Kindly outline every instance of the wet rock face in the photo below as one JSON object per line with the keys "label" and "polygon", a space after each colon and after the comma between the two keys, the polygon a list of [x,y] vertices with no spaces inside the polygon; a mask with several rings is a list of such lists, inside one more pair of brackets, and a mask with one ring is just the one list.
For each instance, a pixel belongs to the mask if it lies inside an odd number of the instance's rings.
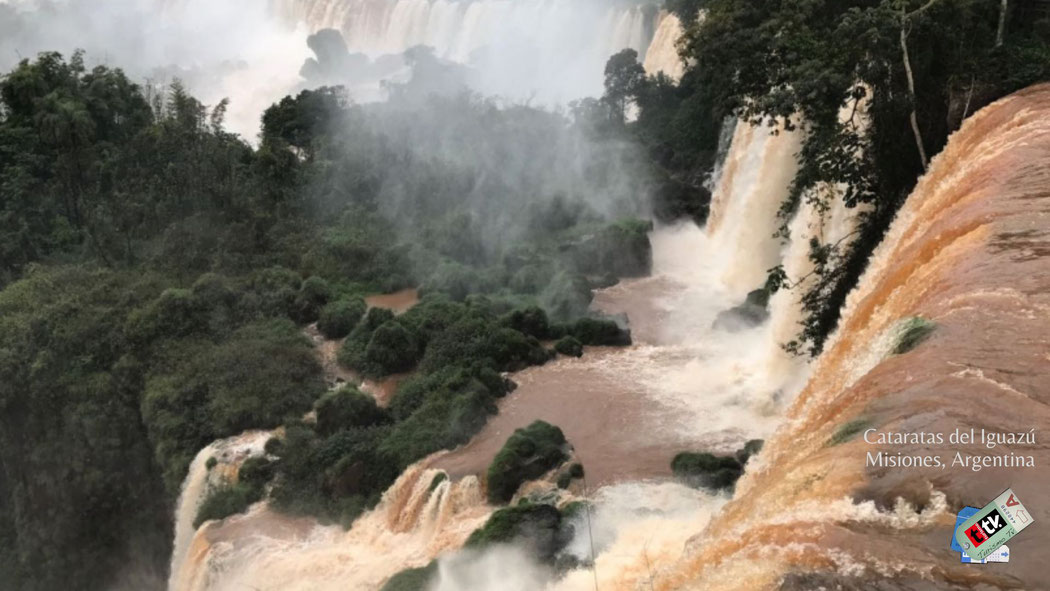
{"label": "wet rock face", "polygon": [[749,293],[743,303],[728,310],[720,312],[713,323],[713,328],[733,332],[757,326],[766,321],[769,317],[768,304],[771,293],[767,288],[760,288]]}

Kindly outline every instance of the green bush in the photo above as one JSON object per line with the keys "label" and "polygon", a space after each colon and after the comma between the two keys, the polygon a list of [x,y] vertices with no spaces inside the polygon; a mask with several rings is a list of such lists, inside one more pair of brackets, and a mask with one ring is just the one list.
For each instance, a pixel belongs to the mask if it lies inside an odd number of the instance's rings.
{"label": "green bush", "polygon": [[209,393],[208,414],[214,429],[220,436],[238,433],[251,428],[275,427],[287,418],[301,415],[311,407],[314,401],[325,389],[319,365],[310,344],[290,321],[258,322],[238,330],[231,339],[208,353],[204,368],[205,374],[197,377],[203,380]]}
{"label": "green bush", "polygon": [[586,314],[593,297],[590,284],[585,277],[577,273],[566,271],[559,271],[549,282],[538,297],[540,304],[549,313],[550,317],[558,321],[566,321],[581,315]]}
{"label": "green bush", "polygon": [[476,378],[447,383],[435,391],[427,392],[421,405],[408,417],[394,425],[389,435],[381,444],[382,452],[396,459],[399,466],[403,468],[423,457],[441,449],[449,449],[466,442],[484,426],[489,416],[496,413],[496,398],[484,383]]}
{"label": "green bush", "polygon": [[502,508],[493,513],[483,526],[471,534],[464,545],[465,548],[481,550],[496,544],[517,544],[523,546],[533,557],[542,562],[548,563],[552,562],[556,554],[565,547],[572,537],[573,531],[571,527],[563,523],[563,516],[555,507],[545,504],[523,503],[510,507]]}
{"label": "green bush", "polygon": [[572,336],[565,336],[558,340],[554,346],[555,351],[565,356],[580,357],[583,355],[583,344],[576,338]]}
{"label": "green bush", "polygon": [[275,507],[289,513],[315,516],[326,522],[335,522],[347,527],[361,512],[377,504],[382,492],[391,485],[398,476],[399,468],[393,459],[379,451],[379,444],[388,434],[389,426],[343,429],[327,437],[320,436],[306,424],[294,422],[286,425],[283,443],[280,447],[275,480],[269,496]]}
{"label": "green bush", "polygon": [[488,362],[497,371],[515,371],[531,365],[544,364],[549,358],[549,354],[534,337],[527,336],[515,330],[501,327],[490,319],[474,316],[464,318],[433,338],[427,348],[420,365],[422,371],[432,371],[452,365],[468,366],[472,364]]}
{"label": "green bush", "polygon": [[206,308],[191,290],[170,288],[163,291],[158,298],[144,308],[135,311],[130,314],[125,329],[130,339],[138,343],[148,343],[162,337],[167,338],[183,337],[203,332],[207,327]]}
{"label": "green bush", "polygon": [[273,477],[276,467],[273,462],[262,456],[254,456],[247,459],[243,462],[238,470],[238,482],[253,486],[260,487],[266,483]]}
{"label": "green bush", "polygon": [[527,335],[540,339],[547,339],[555,337],[551,324],[544,310],[535,306],[517,309],[503,316],[499,321],[502,325]]}
{"label": "green bush", "polygon": [[344,298],[328,303],[321,309],[317,326],[319,331],[328,339],[339,339],[347,336],[367,312],[367,306],[364,300],[358,296],[353,298]]}
{"label": "green bush", "polygon": [[432,561],[424,567],[406,569],[395,574],[379,591],[425,591],[437,573],[438,561]]}
{"label": "green bush", "polygon": [[735,455],[736,458],[741,465],[745,465],[751,457],[758,454],[764,446],[764,440],[756,439],[754,440],[750,440],[745,443],[744,447],[737,451]]}
{"label": "green bush", "polygon": [[487,471],[488,500],[494,504],[508,503],[522,483],[539,477],[564,462],[567,458],[565,437],[559,428],[543,421],[536,421],[526,427],[515,430],[491,463]]}
{"label": "green bush", "polygon": [[244,315],[250,317],[296,316],[297,302],[302,284],[302,280],[298,273],[282,267],[273,267],[255,272],[249,280],[250,291],[242,296],[240,306]]}
{"label": "green bush", "polygon": [[366,357],[366,350],[376,330],[385,323],[394,320],[395,316],[390,310],[379,308],[371,308],[350,332],[343,344],[338,354],[338,360],[342,365],[369,375],[381,370],[381,368],[370,367]]}
{"label": "green bush", "polygon": [[649,275],[652,264],[652,249],[648,235],[652,228],[651,222],[634,219],[627,219],[604,227],[584,237],[576,242],[566,251],[573,267],[577,272],[587,275],[626,277],[636,277]]}
{"label": "green bush", "polygon": [[717,490],[732,487],[743,473],[743,465],[734,457],[718,456],[708,453],[681,452],[674,457],[671,464],[672,470],[676,477],[682,480],[691,486],[709,488]]}
{"label": "green bush", "polygon": [[389,320],[374,331],[364,351],[365,366],[361,370],[367,375],[378,377],[406,371],[412,368],[419,358],[418,346],[414,336],[401,324],[396,320]]}
{"label": "green bush", "polygon": [[470,367],[448,366],[431,373],[423,373],[414,375],[401,384],[392,399],[388,409],[396,420],[403,420],[420,408],[428,398],[437,398],[448,397],[451,392],[461,391],[473,384],[484,389],[491,398],[500,398],[510,391],[514,384],[489,367],[476,364]]}
{"label": "green bush", "polygon": [[585,317],[579,319],[569,327],[568,332],[584,345],[595,346],[628,346],[632,342],[629,330],[622,329],[614,319]]}
{"label": "green bush", "polygon": [[239,483],[213,489],[202,502],[194,521],[194,527],[199,527],[204,521],[223,519],[231,515],[245,512],[249,506],[259,500],[263,494],[260,487]]}
{"label": "green bush", "polygon": [[388,419],[388,413],[383,409],[379,408],[373,397],[363,393],[354,386],[345,386],[340,389],[328,392],[321,397],[315,404],[316,414],[316,430],[323,435],[330,435],[340,430],[357,427],[367,427],[385,423]]}
{"label": "green bush", "polygon": [[302,282],[301,287],[295,298],[289,315],[299,323],[307,323],[318,320],[320,311],[331,298],[331,289],[325,280],[315,275]]}

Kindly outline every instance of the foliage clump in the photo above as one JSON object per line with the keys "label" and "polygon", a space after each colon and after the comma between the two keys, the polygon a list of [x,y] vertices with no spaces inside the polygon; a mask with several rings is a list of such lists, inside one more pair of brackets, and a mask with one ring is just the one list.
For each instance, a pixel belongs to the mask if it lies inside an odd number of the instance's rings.
{"label": "foliage clump", "polygon": [[[262,489],[279,509],[345,524],[374,503],[404,467],[433,451],[465,442],[480,429],[512,384],[499,374],[550,359],[540,340],[558,339],[591,302],[593,288],[616,277],[592,277],[577,269],[570,247],[593,235],[634,254],[637,269],[648,246],[627,220],[646,215],[647,174],[628,143],[610,139],[601,151],[577,151],[585,121],[529,107],[506,108],[477,96],[409,97],[402,87],[387,104],[351,105],[339,88],[311,89],[278,101],[264,113],[257,147],[224,129],[226,101],[208,108],[174,80],[166,89],[140,88],[118,68],[87,66],[85,56],[43,52],[0,78],[0,465],[27,478],[0,480],[0,568],[15,588],[58,589],[75,579],[85,590],[106,588],[131,559],[162,573],[170,560],[171,507],[194,456],[210,442],[250,429],[284,428],[284,435],[266,442],[267,458],[244,465],[243,481],[214,494],[208,516],[240,510]],[[325,398],[321,364],[302,328],[313,321],[327,338],[347,338],[338,359],[367,377],[414,370],[384,418],[343,396]],[[361,294],[393,291],[420,285],[424,301],[400,317],[383,310],[366,311]],[[599,214],[587,198],[599,193],[610,207]],[[301,422],[317,402],[319,424]],[[592,252],[596,273],[612,263]],[[509,147],[523,168],[505,166]],[[417,134],[422,120],[434,134]],[[420,57],[413,67],[436,64]]]}
{"label": "foliage clump", "polygon": [[552,563],[555,557],[572,539],[574,530],[565,520],[557,508],[547,504],[525,502],[514,506],[502,508],[493,513],[485,524],[471,534],[464,545],[465,548],[481,550],[493,545],[514,543],[524,547],[531,556],[541,562]]}
{"label": "foliage clump", "polygon": [[262,491],[259,487],[239,483],[219,487],[211,490],[202,502],[193,523],[195,528],[206,521],[223,519],[231,515],[245,512],[249,506],[259,500],[262,495]]}
{"label": "foliage clump", "polygon": [[929,320],[922,317],[917,316],[906,319],[897,325],[896,329],[897,333],[896,338],[896,343],[893,349],[892,353],[896,355],[907,353],[915,348],[929,337],[936,328],[936,324]]}
{"label": "foliage clump", "polygon": [[315,404],[316,416],[316,430],[323,435],[331,435],[343,429],[362,427],[370,427],[388,422],[388,413],[377,405],[375,399],[352,386],[344,386],[341,388],[330,391],[317,400]]}
{"label": "foliage clump", "polygon": [[722,456],[709,453],[681,452],[672,459],[671,465],[672,471],[676,477],[691,486],[716,490],[731,489],[743,474],[745,466],[749,458],[760,451],[763,443],[761,440],[750,440],[732,456]]}
{"label": "foliage clump", "polygon": [[426,591],[432,581],[437,573],[437,561],[433,560],[424,567],[406,569],[399,572],[389,579],[379,591]]}
{"label": "foliage clump", "polygon": [[506,503],[512,498],[522,483],[539,477],[564,462],[568,457],[566,451],[567,441],[559,428],[543,421],[536,421],[526,427],[517,429],[510,437],[494,458],[487,471],[487,492],[489,501],[494,504]]}
{"label": "foliage clump", "polygon": [[608,318],[599,318],[585,317],[579,319],[568,327],[567,332],[584,345],[597,346],[628,346],[632,343],[630,331],[621,327],[615,320]]}
{"label": "foliage clump", "polygon": [[339,339],[347,336],[366,313],[367,307],[363,299],[359,297],[342,298],[326,304],[320,312],[317,327],[321,334],[330,339]]}
{"label": "foliage clump", "polygon": [[567,356],[576,357],[581,357],[583,354],[583,344],[576,338],[572,336],[564,336],[555,343],[554,348],[557,353]]}

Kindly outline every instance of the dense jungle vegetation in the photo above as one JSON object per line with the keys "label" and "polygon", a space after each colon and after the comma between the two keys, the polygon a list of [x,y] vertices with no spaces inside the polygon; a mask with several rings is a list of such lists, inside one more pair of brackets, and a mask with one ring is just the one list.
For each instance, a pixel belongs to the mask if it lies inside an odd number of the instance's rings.
{"label": "dense jungle vegetation", "polygon": [[[755,124],[803,129],[804,145],[798,157],[800,168],[781,213],[786,222],[804,199],[826,209],[830,199],[844,199],[849,207],[863,206],[861,226],[851,240],[830,244],[812,242],[811,257],[816,266],[812,287],[799,294],[807,313],[798,338],[785,346],[790,350],[817,355],[836,324],[847,293],[857,284],[871,254],[920,175],[965,118],[996,99],[1037,82],[1050,80],[1050,5],[1042,0],[670,0],[667,5],[687,27],[678,47],[688,69],[678,84],[661,75],[647,77],[630,49],[617,55],[606,66],[606,101],[615,105],[634,104],[639,114],[626,131],[646,146],[657,166],[681,184],[698,187],[716,159],[721,122],[730,116]],[[784,276],[782,269],[772,269],[770,287],[791,286],[803,278]],[[846,188],[841,195],[827,189],[837,184]]]}
{"label": "dense jungle vegetation", "polygon": [[[423,50],[415,55],[415,76],[382,104],[350,105],[337,87],[289,95],[265,112],[257,147],[223,130],[224,103],[206,108],[176,81],[166,88],[140,87],[118,69],[84,66],[84,56],[49,53],[24,61],[0,80],[0,466],[0,589],[64,589],[74,579],[82,589],[163,587],[171,548],[171,510],[190,461],[208,442],[250,429],[285,426],[284,436],[267,445],[273,459],[246,463],[239,484],[212,495],[201,509],[200,520],[239,510],[268,490],[277,508],[346,524],[375,500],[404,467],[432,451],[462,443],[480,428],[512,384],[499,373],[544,363],[554,355],[550,343],[575,356],[583,344],[629,344],[629,334],[612,320],[587,317],[593,287],[650,271],[644,158],[624,140],[595,137],[572,116],[486,100],[462,91],[434,93],[421,82],[444,66]],[[302,328],[314,321],[328,338],[346,338],[338,359],[362,375],[376,377],[413,370],[386,409],[351,386],[328,392],[317,355]],[[404,315],[366,308],[362,296],[418,285],[423,301]]]}
{"label": "dense jungle vegetation", "polygon": [[[785,220],[803,200],[829,199],[822,185],[843,183],[847,204],[867,207],[859,233],[849,244],[811,244],[818,280],[803,297],[809,315],[792,349],[816,354],[837,322],[841,305],[916,179],[965,117],[996,98],[1050,76],[1050,25],[1044,3],[1032,0],[675,0],[668,5],[688,26],[679,48],[690,66],[681,82],[646,76],[633,52],[618,53],[606,67],[606,94],[559,113],[484,99],[463,91],[453,68],[420,49],[409,56],[416,74],[381,104],[353,105],[334,87],[289,95],[266,111],[256,143],[224,131],[225,102],[205,107],[178,83],[142,87],[117,68],[86,67],[83,55],[41,54],[0,77],[0,582],[0,589],[139,589],[163,587],[171,552],[171,508],[192,457],[209,442],[251,428],[286,427],[267,447],[273,460],[247,463],[240,483],[209,498],[200,518],[224,515],[267,493],[279,509],[345,524],[372,503],[406,465],[433,451],[463,442],[478,430],[512,386],[500,373],[546,362],[555,352],[577,356],[585,344],[627,344],[630,336],[612,320],[588,317],[592,288],[649,272],[648,218],[704,220],[708,208],[702,184],[717,158],[718,142],[726,117],[803,127],[806,137]],[[339,362],[369,377],[413,370],[386,409],[351,386],[330,391],[303,327],[316,321],[325,336],[344,339]],[[364,306],[365,295],[419,286],[424,300],[401,316]],[[798,282],[772,269],[773,284]]]}

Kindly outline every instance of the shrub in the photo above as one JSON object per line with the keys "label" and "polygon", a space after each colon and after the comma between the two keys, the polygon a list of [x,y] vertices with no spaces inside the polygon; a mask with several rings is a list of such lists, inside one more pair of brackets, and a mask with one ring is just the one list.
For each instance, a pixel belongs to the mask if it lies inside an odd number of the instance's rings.
{"label": "shrub", "polygon": [[732,487],[743,473],[743,465],[734,457],[718,456],[708,453],[681,452],[674,457],[671,464],[672,470],[675,476],[692,486],[719,489]]}
{"label": "shrub", "polygon": [[398,466],[402,468],[435,451],[452,448],[467,441],[484,426],[489,416],[496,413],[495,396],[479,379],[469,379],[464,381],[447,383],[437,390],[427,393],[423,402],[412,414],[394,426],[389,435],[381,444],[381,452],[397,459]]}
{"label": "shrub", "polygon": [[741,465],[746,464],[749,459],[760,452],[764,445],[764,440],[756,439],[747,441],[742,449],[738,450],[735,455],[736,458]]}
{"label": "shrub", "polygon": [[398,467],[393,460],[379,451],[378,445],[387,435],[389,427],[350,428],[342,430],[326,438],[321,437],[302,422],[293,422],[285,426],[284,442],[281,447],[276,476],[270,495],[275,507],[288,513],[310,515],[347,526],[362,512],[378,502],[381,492],[394,482],[398,474]]}
{"label": "shrub", "polygon": [[182,337],[201,332],[207,327],[206,309],[191,290],[170,288],[163,291],[158,298],[145,307],[131,313],[126,324],[126,332],[132,341],[143,344],[151,342],[161,337],[168,338]]}
{"label": "shrub", "polygon": [[365,365],[361,369],[365,374],[377,377],[406,371],[412,368],[418,359],[418,347],[414,336],[402,325],[396,320],[389,320],[374,331],[364,352]]}
{"label": "shrub", "polygon": [[451,301],[445,294],[428,294],[422,298],[420,302],[398,317],[399,322],[414,333],[423,347],[435,336],[468,315],[476,312],[463,303]]}
{"label": "shrub", "polygon": [[250,505],[261,498],[262,490],[258,487],[240,483],[233,485],[224,486],[212,490],[201,504],[194,522],[194,527],[199,527],[204,521],[222,519],[231,515],[245,512]]}
{"label": "shrub", "polygon": [[438,562],[433,560],[424,567],[404,569],[396,574],[384,584],[380,591],[425,591],[433,579],[437,572]]}
{"label": "shrub", "polygon": [[252,428],[275,427],[287,418],[300,415],[308,410],[314,401],[325,389],[319,364],[309,343],[289,320],[256,323],[238,330],[231,339],[208,353],[204,365],[205,374],[198,377],[204,381],[209,394],[208,415],[215,431],[220,436],[233,434]]}
{"label": "shrub", "polygon": [[557,427],[543,421],[536,421],[526,427],[516,430],[496,455],[487,472],[488,498],[490,502],[496,504],[509,502],[522,483],[537,478],[565,461],[568,457],[565,451],[566,441],[562,431]]}
{"label": "shrub", "polygon": [[581,273],[589,275],[613,275],[619,277],[632,277],[648,275],[651,270],[652,260],[652,247],[647,233],[653,228],[650,222],[633,219],[627,219],[607,226],[583,238],[571,246],[567,251],[574,269]]}
{"label": "shrub", "polygon": [[315,407],[317,415],[316,424],[316,431],[323,435],[330,435],[341,430],[354,427],[367,427],[384,423],[389,419],[386,411],[378,407],[373,397],[363,393],[353,386],[345,386],[337,390],[331,391],[325,394],[316,402]]}
{"label": "shrub", "polygon": [[573,463],[565,470],[558,475],[556,482],[558,488],[564,489],[568,487],[573,479],[578,479],[583,478],[584,474],[583,466],[578,463]]}
{"label": "shrub", "polygon": [[586,278],[581,275],[566,271],[561,271],[554,276],[538,297],[541,304],[551,317],[559,321],[565,321],[586,313],[593,298],[590,285]]}
{"label": "shrub", "polygon": [[238,482],[254,486],[260,487],[270,480],[273,476],[275,472],[275,464],[263,456],[254,456],[244,460],[238,471]]}
{"label": "shrub", "polygon": [[448,366],[431,373],[414,375],[401,384],[391,401],[388,409],[396,420],[404,420],[421,406],[428,397],[436,398],[447,397],[448,393],[464,389],[473,383],[485,389],[490,398],[499,398],[512,390],[514,384],[489,367],[476,365],[470,367]]}
{"label": "shrub", "polygon": [[571,539],[573,531],[571,527],[564,524],[562,515],[555,507],[545,504],[525,503],[500,509],[493,513],[484,525],[472,533],[463,547],[481,550],[495,544],[521,544],[535,558],[542,562],[551,562],[559,551],[564,548]]}
{"label": "shrub", "polygon": [[541,293],[548,284],[552,275],[554,274],[554,267],[548,264],[539,264],[531,263],[523,266],[512,275],[509,281],[509,287],[512,291],[523,294],[536,294]]}
{"label": "shrub", "polygon": [[323,278],[316,276],[311,276],[302,282],[300,290],[305,299],[317,305],[322,305],[328,302],[331,297],[331,289],[328,283]]}
{"label": "shrub", "polygon": [[295,316],[297,300],[302,282],[301,277],[293,271],[280,267],[273,267],[255,273],[250,280],[251,292],[242,298],[242,313],[248,316]]}
{"label": "shrub", "polygon": [[503,316],[499,321],[502,325],[527,335],[540,339],[547,339],[553,337],[551,325],[544,310],[535,306],[517,309]]}
{"label": "shrub", "polygon": [[318,329],[327,339],[337,339],[346,337],[367,312],[367,306],[364,300],[358,296],[353,298],[343,298],[326,304],[321,310],[318,321]]}
{"label": "shrub", "polygon": [[466,317],[436,336],[427,348],[420,366],[423,371],[433,371],[443,367],[455,365],[466,366],[477,363],[486,363],[500,371],[512,371],[521,369],[527,366],[545,363],[550,357],[538,340],[512,329],[501,327],[490,319],[479,317]]}
{"label": "shrub", "polygon": [[572,336],[565,336],[557,341],[554,346],[555,351],[565,356],[580,357],[583,355],[583,345],[579,340]]}
{"label": "shrub", "polygon": [[379,308],[371,308],[350,332],[339,351],[338,360],[344,366],[364,372],[370,369],[367,362],[365,353],[375,331],[386,322],[394,320],[394,315],[390,310]]}
{"label": "shrub", "polygon": [[264,446],[264,450],[266,454],[273,455],[280,455],[283,445],[283,441],[278,437],[270,437],[266,442]]}
{"label": "shrub", "polygon": [[585,317],[579,319],[569,327],[569,333],[584,345],[626,346],[632,344],[630,330],[622,329],[616,321],[608,318],[597,318]]}

